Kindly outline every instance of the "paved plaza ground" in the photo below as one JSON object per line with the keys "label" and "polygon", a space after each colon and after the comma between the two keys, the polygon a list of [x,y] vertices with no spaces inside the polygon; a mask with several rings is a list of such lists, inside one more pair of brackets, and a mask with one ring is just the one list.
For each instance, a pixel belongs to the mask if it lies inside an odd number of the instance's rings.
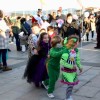
{"label": "paved plaza ground", "polygon": [[[0,71],[0,100],[51,100],[46,96],[47,92],[45,89],[39,88],[35,88],[33,84],[28,84],[25,79],[24,81],[22,78],[26,66],[27,60],[27,52],[23,53],[22,52],[18,52],[15,50],[15,46],[14,44],[10,44],[10,49],[13,51],[9,52],[9,54],[8,65],[12,67],[13,69],[13,70],[6,72],[4,72]],[[81,54],[81,58],[83,69],[84,69],[82,74],[80,75],[79,76],[80,81],[79,85],[75,86],[73,92],[73,96],[74,100],[100,100],[100,50],[95,50],[94,47],[96,45],[94,40],[94,42],[83,42],[82,44],[82,48],[81,46],[79,47]],[[53,100],[64,100],[65,98],[66,85],[61,84],[60,81],[59,79],[56,85],[56,88],[54,93],[55,97]]]}

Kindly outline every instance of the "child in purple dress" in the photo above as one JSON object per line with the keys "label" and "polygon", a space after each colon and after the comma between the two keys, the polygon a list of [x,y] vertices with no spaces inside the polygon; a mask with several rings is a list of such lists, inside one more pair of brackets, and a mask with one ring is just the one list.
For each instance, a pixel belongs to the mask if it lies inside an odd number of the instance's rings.
{"label": "child in purple dress", "polygon": [[46,61],[48,54],[48,52],[50,48],[50,40],[48,34],[44,32],[44,33],[41,34],[39,38],[39,40],[37,44],[38,44],[38,49],[37,47],[38,53],[38,55],[34,55],[31,57],[29,62],[28,63],[26,70],[24,74],[24,77],[26,77],[28,82],[30,82],[28,83],[34,82],[35,86],[38,87],[39,87],[42,81],[48,78],[48,76],[46,68]]}

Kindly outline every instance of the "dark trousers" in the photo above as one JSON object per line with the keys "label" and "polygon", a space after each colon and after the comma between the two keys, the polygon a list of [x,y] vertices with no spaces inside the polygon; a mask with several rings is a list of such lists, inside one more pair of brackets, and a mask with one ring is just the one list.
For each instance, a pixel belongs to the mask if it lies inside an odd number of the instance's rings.
{"label": "dark trousers", "polygon": [[7,49],[0,49],[0,56],[2,56],[2,58],[3,66],[7,66],[7,61],[6,60],[7,58],[6,57]]}
{"label": "dark trousers", "polygon": [[18,34],[14,34],[14,36],[16,40],[16,44],[17,50],[20,50],[21,49],[20,45],[20,41],[19,36]]}
{"label": "dark trousers", "polygon": [[86,40],[89,41],[89,33],[86,33]]}
{"label": "dark trousers", "polygon": [[91,31],[92,35],[91,36],[93,39],[94,35],[94,31]]}
{"label": "dark trousers", "polygon": [[100,32],[97,32],[97,47],[100,47]]}
{"label": "dark trousers", "polygon": [[55,85],[59,77],[60,71],[61,70],[56,69],[58,70],[53,69],[54,66],[48,66],[48,71],[49,79],[48,79],[44,81],[45,83],[45,85],[49,85],[48,92],[48,94],[53,93],[55,88]]}

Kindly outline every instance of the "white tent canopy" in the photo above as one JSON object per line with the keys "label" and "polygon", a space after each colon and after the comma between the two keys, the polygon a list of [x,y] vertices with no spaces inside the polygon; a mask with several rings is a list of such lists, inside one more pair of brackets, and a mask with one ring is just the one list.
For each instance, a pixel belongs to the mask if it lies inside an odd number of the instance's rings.
{"label": "white tent canopy", "polygon": [[82,9],[82,5],[84,8],[89,7],[100,7],[100,0],[7,0],[9,1],[5,0],[0,0],[0,9],[6,11],[6,12],[19,11],[28,11],[37,10],[38,8],[42,8],[44,10],[56,10],[60,7],[64,8],[62,9],[73,8],[78,9]]}
{"label": "white tent canopy", "polygon": [[93,7],[95,7],[100,8],[100,0],[77,0],[81,2],[84,8]]}
{"label": "white tent canopy", "polygon": [[[0,9],[6,11],[6,12],[19,11],[27,11],[38,10],[36,9],[41,8],[41,2],[40,4],[39,0],[7,0],[9,1],[5,0],[0,0]],[[8,2],[9,2],[9,3],[8,4]]]}
{"label": "white tent canopy", "polygon": [[[68,0],[64,1],[66,0],[42,0],[44,2],[41,2],[41,0],[9,0],[10,1],[4,0],[0,0],[0,9],[1,9],[7,12],[18,11],[28,11],[37,10],[38,8],[42,8],[44,10],[56,10],[60,7],[64,8],[62,9],[73,8],[80,9],[80,7],[76,1],[77,0],[70,0],[70,3]],[[75,5],[72,5],[72,1],[73,3]],[[6,3],[10,2],[9,3],[9,4]]]}

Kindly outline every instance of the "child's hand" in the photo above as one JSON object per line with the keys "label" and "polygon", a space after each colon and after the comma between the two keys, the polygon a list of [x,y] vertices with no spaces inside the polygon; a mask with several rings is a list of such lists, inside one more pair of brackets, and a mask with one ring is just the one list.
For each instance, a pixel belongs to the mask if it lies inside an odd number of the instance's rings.
{"label": "child's hand", "polygon": [[34,54],[38,55],[38,51],[35,49],[33,50]]}
{"label": "child's hand", "polygon": [[76,66],[73,66],[73,69],[76,69]]}
{"label": "child's hand", "polygon": [[46,57],[50,58],[50,55],[49,55]]}
{"label": "child's hand", "polygon": [[81,74],[83,70],[83,69],[84,68],[80,68],[79,70]]}

